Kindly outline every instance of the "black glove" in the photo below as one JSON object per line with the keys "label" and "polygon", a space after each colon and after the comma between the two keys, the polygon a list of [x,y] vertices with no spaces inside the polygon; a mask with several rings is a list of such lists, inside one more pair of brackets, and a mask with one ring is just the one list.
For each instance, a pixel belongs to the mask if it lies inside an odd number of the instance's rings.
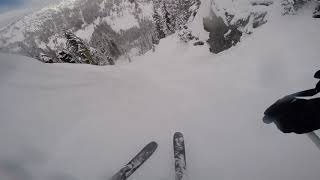
{"label": "black glove", "polygon": [[314,78],[319,79],[320,79],[320,70],[319,70],[314,74]]}
{"label": "black glove", "polygon": [[308,100],[304,99],[300,99],[294,96],[290,95],[279,100],[272,105],[264,112],[264,116],[263,121],[268,124],[274,122],[281,131],[285,133],[289,133],[293,132],[299,134],[307,133],[315,130],[320,129],[320,98],[317,98]]}
{"label": "black glove", "polygon": [[[313,18],[320,18],[320,5],[318,5],[315,9],[313,14]],[[318,0],[318,2],[319,2],[319,1]]]}

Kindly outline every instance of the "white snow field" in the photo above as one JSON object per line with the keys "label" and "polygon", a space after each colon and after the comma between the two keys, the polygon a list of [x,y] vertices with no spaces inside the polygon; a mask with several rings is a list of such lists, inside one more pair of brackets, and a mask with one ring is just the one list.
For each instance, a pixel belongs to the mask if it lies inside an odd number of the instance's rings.
{"label": "white snow field", "polygon": [[249,36],[244,38],[236,47],[217,55],[208,52],[208,47],[196,47],[179,42],[174,36],[164,39],[154,53],[133,59],[133,63],[123,65],[100,67],[85,65],[57,64],[44,64],[32,59],[14,55],[0,54],[0,180],[107,180],[125,164],[150,141],[155,141],[160,145],[154,155],[139,169],[131,176],[129,180],[174,180],[172,137],[175,131],[182,131],[186,139],[188,178],[193,180],[320,180],[320,152],[305,135],[283,134],[273,125],[267,125],[262,122],[263,111],[276,100],[287,94],[314,87],[316,81],[313,77],[314,72],[320,68],[319,54],[320,34],[320,20],[310,18],[310,11],[304,15],[275,18]]}

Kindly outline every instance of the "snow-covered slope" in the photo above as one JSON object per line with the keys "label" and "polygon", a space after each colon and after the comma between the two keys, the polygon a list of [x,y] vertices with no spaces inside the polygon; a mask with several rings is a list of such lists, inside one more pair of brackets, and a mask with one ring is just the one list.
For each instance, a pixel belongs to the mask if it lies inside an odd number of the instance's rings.
{"label": "snow-covered slope", "polygon": [[134,59],[134,63],[103,68],[86,65],[55,64],[51,65],[43,64],[32,59],[13,55],[0,54],[0,112],[1,116],[0,137],[0,178],[23,180],[94,180],[107,179],[138,152],[145,144],[153,140],[159,143],[158,151],[129,179],[145,180],[149,179],[168,180],[174,178],[173,167],[172,136],[175,131],[183,131],[186,141],[189,179],[258,180],[318,180],[320,176],[320,161],[318,149],[303,135],[282,134],[274,127],[262,123],[263,111],[273,102],[284,95],[314,86],[313,73],[320,67],[318,46],[320,42],[319,30],[320,20],[310,18],[308,11],[298,16],[276,17],[249,37],[245,38],[238,46],[218,55],[209,54],[206,47],[195,47],[179,42],[174,35],[162,41],[155,52]]}

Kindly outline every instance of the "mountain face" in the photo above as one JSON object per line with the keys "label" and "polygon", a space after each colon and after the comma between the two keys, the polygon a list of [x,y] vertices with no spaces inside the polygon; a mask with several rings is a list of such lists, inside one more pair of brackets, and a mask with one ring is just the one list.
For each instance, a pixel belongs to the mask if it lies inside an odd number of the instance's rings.
{"label": "mountain face", "polygon": [[[283,15],[291,15],[296,13],[303,5],[312,0],[281,0],[280,2],[271,0],[150,0],[66,0],[58,5],[46,8],[25,17],[0,30],[0,51],[20,54],[38,59],[48,63],[83,63],[97,65],[114,65],[119,57],[124,57],[131,61],[130,56],[141,55],[154,48],[160,40],[178,31],[178,35],[183,42],[193,41],[194,46],[207,44],[211,53],[219,53],[230,48],[240,42],[242,36],[252,34],[253,30],[268,22],[268,15],[273,7],[279,5]],[[201,29],[206,31],[205,38],[191,28],[192,24],[197,24]],[[198,14],[198,9],[208,9],[208,13],[203,16]],[[320,13],[318,8],[313,16],[318,17]]]}
{"label": "mountain face", "polygon": [[210,51],[214,53],[218,53],[230,48],[238,43],[243,35],[248,35],[253,33],[254,29],[259,27],[267,22],[267,15],[270,11],[270,7],[275,3],[269,0],[259,1],[260,0],[252,1],[234,1],[228,0],[222,1],[216,0],[212,0],[210,4],[210,11],[208,17],[204,19],[204,27],[207,32],[209,32],[209,37],[207,42],[210,47]]}
{"label": "mountain face", "polygon": [[173,33],[187,23],[191,17],[195,16],[196,12],[200,5],[200,0],[186,0],[182,1],[170,0],[66,0],[58,5],[46,8],[25,17],[0,30],[0,51],[20,54],[38,59],[45,62],[53,63],[58,62],[81,63],[87,63],[97,65],[102,65],[113,64],[120,56],[141,55],[153,48],[161,39]]}
{"label": "mountain face", "polygon": [[[295,15],[302,8],[309,3],[314,3],[317,7],[313,15],[314,18],[317,18],[320,5],[320,1],[310,0],[282,0],[278,1],[272,0],[210,0],[207,4],[210,8],[209,16],[205,17],[203,21],[205,30],[209,33],[209,38],[207,39],[207,43],[210,47],[210,51],[214,53],[219,53],[230,48],[240,42],[242,36],[244,36],[252,34],[256,28],[257,28],[268,22],[269,15],[273,13],[277,13],[279,12],[283,15]],[[278,10],[274,11],[275,7]]]}

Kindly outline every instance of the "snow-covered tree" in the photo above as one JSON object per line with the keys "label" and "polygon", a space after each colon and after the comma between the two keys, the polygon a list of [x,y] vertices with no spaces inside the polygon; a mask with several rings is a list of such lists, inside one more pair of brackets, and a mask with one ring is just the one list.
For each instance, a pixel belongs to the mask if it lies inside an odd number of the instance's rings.
{"label": "snow-covered tree", "polygon": [[107,55],[99,50],[89,46],[81,39],[69,31],[66,31],[65,34],[66,40],[67,38],[66,45],[66,51],[62,52],[60,52],[59,57],[63,62],[76,63],[82,63],[96,65],[113,65],[115,64],[114,60],[109,54]]}
{"label": "snow-covered tree", "polygon": [[186,42],[188,42],[192,40],[197,39],[196,37],[192,35],[192,31],[190,29],[189,30],[187,26],[184,26],[182,30],[180,31],[179,31],[178,35],[181,41]]}
{"label": "snow-covered tree", "polygon": [[191,16],[195,16],[197,14],[195,14],[200,6],[200,1],[196,0],[176,0],[176,6],[174,6],[178,9],[175,11],[176,15],[176,28],[179,29],[186,24]]}
{"label": "snow-covered tree", "polygon": [[60,50],[62,51],[58,51],[57,57],[60,62],[71,63],[75,63],[74,59],[71,54],[70,54],[64,50]]}
{"label": "snow-covered tree", "polygon": [[175,26],[174,15],[169,13],[169,8],[173,8],[172,7],[170,4],[169,7],[165,1],[164,0],[161,4],[160,8],[162,13],[164,25],[164,30],[166,35],[170,35],[170,34],[174,33],[175,29],[174,30]]}
{"label": "snow-covered tree", "polygon": [[155,35],[156,39],[154,41],[155,44],[158,44],[159,40],[163,38],[165,38],[166,35],[164,31],[164,24],[162,20],[162,18],[159,13],[157,9],[154,6],[153,12],[154,10],[153,19],[155,23]]}
{"label": "snow-covered tree", "polygon": [[115,62],[113,58],[102,53],[98,50],[94,48],[90,47],[90,52],[92,55],[93,60],[95,65],[103,66],[106,65],[115,65]]}
{"label": "snow-covered tree", "polygon": [[77,58],[75,59],[76,63],[95,64],[91,55],[89,47],[85,44],[83,40],[79,38],[71,32],[70,31],[66,31],[65,34],[66,40],[67,38],[67,44],[66,42],[67,49],[73,57]]}
{"label": "snow-covered tree", "polygon": [[41,52],[39,57],[42,62],[49,63],[53,63],[53,62],[52,58],[47,55],[47,54],[42,53]]}
{"label": "snow-covered tree", "polygon": [[187,23],[190,18],[195,16],[197,11],[200,6],[201,2],[198,0],[154,0],[154,13],[153,18],[155,22],[155,24],[156,36],[160,39],[165,37],[176,32],[177,31],[183,29],[183,26]]}

